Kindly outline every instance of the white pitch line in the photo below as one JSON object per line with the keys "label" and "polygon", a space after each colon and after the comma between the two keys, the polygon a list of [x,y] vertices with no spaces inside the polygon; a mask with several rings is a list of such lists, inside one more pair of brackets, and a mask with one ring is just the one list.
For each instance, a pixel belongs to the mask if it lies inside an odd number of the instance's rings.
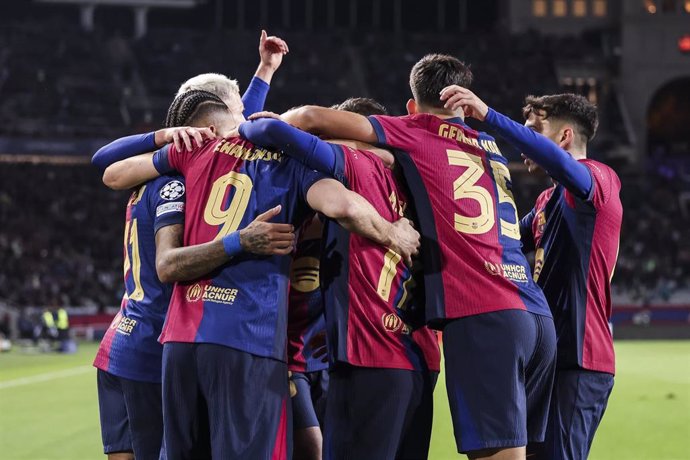
{"label": "white pitch line", "polygon": [[40,374],[34,376],[26,377],[0,382],[0,390],[15,387],[38,383],[50,381],[61,378],[73,376],[85,373],[95,368],[89,365],[85,365],[64,370]]}

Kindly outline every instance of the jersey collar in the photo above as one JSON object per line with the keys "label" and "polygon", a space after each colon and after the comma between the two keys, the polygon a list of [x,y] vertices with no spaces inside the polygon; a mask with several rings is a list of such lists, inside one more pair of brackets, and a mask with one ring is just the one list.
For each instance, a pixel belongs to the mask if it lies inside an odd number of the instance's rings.
{"label": "jersey collar", "polygon": [[464,127],[470,127],[459,117],[455,117],[451,118],[445,119],[449,122],[456,124],[458,124]]}

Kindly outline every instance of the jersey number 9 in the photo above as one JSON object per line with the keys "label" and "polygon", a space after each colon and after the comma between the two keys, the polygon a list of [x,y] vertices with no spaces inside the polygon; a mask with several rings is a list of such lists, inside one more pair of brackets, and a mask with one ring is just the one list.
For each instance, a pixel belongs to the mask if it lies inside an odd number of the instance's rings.
{"label": "jersey number 9", "polygon": [[[251,178],[247,175],[233,171],[218,178],[213,184],[204,212],[204,220],[210,225],[219,225],[221,226],[214,240],[218,240],[231,233],[237,230],[247,209],[253,185]],[[226,209],[225,207],[225,198],[227,190],[231,186],[235,187],[235,193]]]}

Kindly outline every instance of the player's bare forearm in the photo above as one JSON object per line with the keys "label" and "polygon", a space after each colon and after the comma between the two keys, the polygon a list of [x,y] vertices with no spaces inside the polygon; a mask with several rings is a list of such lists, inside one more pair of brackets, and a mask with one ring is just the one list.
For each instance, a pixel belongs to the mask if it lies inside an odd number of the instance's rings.
{"label": "player's bare forearm", "polygon": [[273,76],[277,70],[270,66],[260,63],[254,75],[254,77],[258,78],[265,82],[265,83],[270,84]]}
{"label": "player's bare forearm", "polygon": [[367,118],[359,114],[316,106],[305,106],[285,113],[282,117],[284,121],[300,129],[326,138],[341,139],[349,139],[374,144],[378,140],[374,128]]}
{"label": "player's bare forearm", "polygon": [[157,270],[160,281],[167,283],[197,279],[209,273],[227,262],[231,259],[225,252],[222,241],[214,241],[208,243],[192,246],[179,248],[166,251],[162,257],[160,265],[157,260]]}
{"label": "player's bare forearm", "polygon": [[361,196],[347,189],[339,182],[333,179],[324,179],[315,183],[309,190],[307,194],[308,204],[315,210],[336,221],[347,230],[368,238],[379,244],[388,246],[391,242],[391,230],[392,224],[381,217],[372,205]]}
{"label": "player's bare forearm", "polygon": [[307,193],[307,201],[312,208],[337,221],[342,227],[351,232],[367,238],[383,246],[390,248],[402,256],[407,263],[411,263],[411,257],[418,252],[420,236],[406,218],[392,223],[383,218],[369,202],[358,194],[347,189],[338,181],[331,179],[323,179],[314,184]]}
{"label": "player's bare forearm", "polygon": [[358,194],[349,191],[342,197],[346,203],[341,208],[341,212],[335,216],[329,216],[336,220],[340,225],[350,232],[366,237],[379,244],[387,247],[393,245],[393,235],[392,224],[381,217],[371,204]]}
{"label": "player's bare forearm", "polygon": [[183,247],[183,226],[179,224],[162,227],[156,234],[156,268],[159,279],[166,283],[192,280],[202,277],[231,260],[233,256],[243,252],[266,256],[277,255],[288,255],[293,251],[295,239],[294,228],[291,224],[270,222],[270,220],[279,215],[282,206],[278,205],[258,216],[247,226],[218,240],[191,246]]}
{"label": "player's bare forearm", "polygon": [[156,234],[156,268],[159,279],[165,283],[193,280],[202,277],[232,259],[225,251],[223,242],[219,240],[192,246],[183,247],[183,226],[178,224],[161,228]]}
{"label": "player's bare forearm", "polygon": [[160,176],[153,163],[153,152],[119,161],[107,167],[103,175],[103,183],[108,187],[115,190],[123,190],[130,189],[155,178]]}
{"label": "player's bare forearm", "polygon": [[381,245],[389,248],[401,256],[408,266],[412,266],[412,257],[418,253],[420,242],[420,236],[408,219],[403,218],[393,223],[389,222],[379,215],[375,208],[365,199],[356,193],[349,191],[343,196],[349,203],[344,207],[345,211],[339,218],[335,218],[339,224],[349,231],[370,239]]}

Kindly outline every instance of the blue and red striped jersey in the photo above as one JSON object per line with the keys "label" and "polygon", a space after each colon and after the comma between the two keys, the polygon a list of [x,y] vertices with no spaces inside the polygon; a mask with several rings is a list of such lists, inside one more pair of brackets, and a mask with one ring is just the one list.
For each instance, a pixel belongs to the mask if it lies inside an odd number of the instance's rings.
{"label": "blue and red striped jersey", "polygon": [[609,324],[611,313],[611,280],[617,259],[623,210],[619,194],[621,186],[619,178],[611,168],[595,160],[580,160],[591,172],[593,186],[588,198],[580,199],[560,184],[544,191],[538,198],[534,208],[521,222],[524,239],[532,239],[524,244],[533,243],[535,250],[534,279],[543,290],[552,310],[558,338],[557,365],[562,368],[579,368],[615,374],[615,362],[612,333]]}
{"label": "blue and red striped jersey", "polygon": [[[283,155],[254,145],[238,137],[210,141],[190,152],[180,152],[173,145],[165,146],[169,166],[183,174],[187,185],[187,200],[185,216],[184,245],[189,246],[216,240],[250,224],[258,215],[279,204],[283,210],[272,220],[300,226],[312,213],[306,202],[306,192],[322,175]],[[219,344],[257,355],[285,361],[287,357],[287,309],[290,256],[260,256],[241,254],[208,275],[193,281],[177,283],[174,288],[166,321],[161,336],[161,342],[190,342]]]}
{"label": "blue and red striped jersey", "polygon": [[428,114],[417,114],[402,117],[370,116],[380,144],[404,151],[396,154],[408,184],[418,216],[423,241],[422,250],[426,287],[426,318],[433,326],[445,320],[508,309],[522,309],[546,316],[552,316],[543,294],[531,278],[529,265],[521,250],[519,223],[512,193],[512,184],[506,161],[491,135],[471,129],[458,118],[444,119]]}
{"label": "blue and red striped jersey", "polygon": [[326,330],[322,295],[321,293],[319,272],[323,226],[319,217],[315,215],[312,219],[305,222],[298,232],[296,249],[293,259],[290,272],[290,288],[288,304],[288,369],[294,372],[313,372],[323,370],[328,368],[327,356],[314,356],[314,352],[324,351],[326,344]]}
{"label": "blue and red striped jersey", "polygon": [[[331,362],[346,362],[355,366],[417,370],[439,370],[440,356],[436,332],[424,327],[413,331],[398,315],[399,310],[407,309],[409,303],[416,301],[410,291],[416,282],[410,270],[398,254],[363,237],[348,232],[336,223],[328,220],[324,235],[325,241],[321,267],[329,348]],[[382,217],[391,222],[399,220],[403,215],[408,200],[406,191],[394,177],[393,172],[385,167],[382,161],[373,153],[342,146],[334,146],[336,153],[336,167],[335,176],[349,188],[369,201]]]}
{"label": "blue and red striped jersey", "polygon": [[127,206],[124,241],[124,268],[125,294],[119,311],[102,340],[94,362],[95,367],[121,377],[139,381],[161,382],[162,347],[158,341],[164,322],[173,286],[161,283],[157,276],[155,260],[156,255],[155,234],[162,227],[175,224],[184,224],[185,192],[184,178],[178,176],[161,176],[141,186],[133,192]]}

